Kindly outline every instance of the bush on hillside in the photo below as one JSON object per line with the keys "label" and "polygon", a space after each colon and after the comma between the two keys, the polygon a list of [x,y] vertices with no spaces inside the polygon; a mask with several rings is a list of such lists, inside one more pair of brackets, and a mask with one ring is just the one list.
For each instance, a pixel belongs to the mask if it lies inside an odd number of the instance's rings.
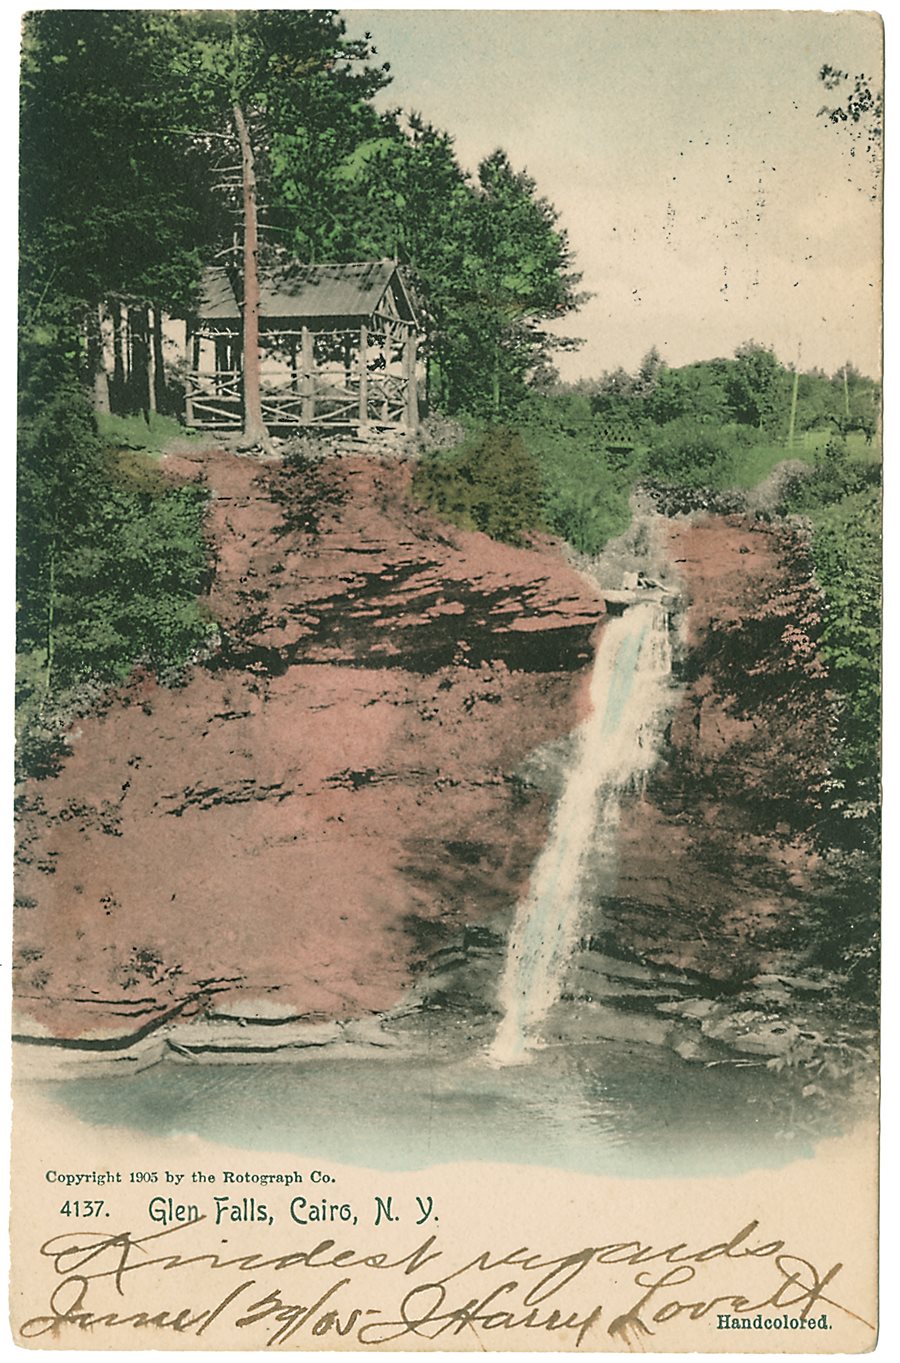
{"label": "bush on hillside", "polygon": [[843,789],[837,800],[847,820],[859,820],[873,813],[879,798],[878,781],[881,716],[881,507],[879,488],[871,487],[847,496],[813,516],[812,554],[817,577],[825,594],[827,606],[820,648],[834,686],[839,690],[841,718],[840,775]]}
{"label": "bush on hillside", "polygon": [[500,540],[520,545],[528,533],[543,526],[542,482],[540,468],[518,431],[502,426],[490,426],[470,438],[459,447],[423,461],[414,476],[413,491],[446,518],[463,527],[480,530]]}
{"label": "bush on hillside", "polygon": [[[46,347],[35,347],[34,367],[24,371],[20,406],[18,508],[18,686],[20,753],[24,765],[30,765],[32,726],[45,726],[64,693],[123,680],[137,663],[147,664],[163,676],[176,674],[196,651],[206,645],[215,631],[197,599],[209,583],[209,558],[203,530],[208,494],[200,485],[173,486],[156,468],[106,450],[83,391]],[[43,739],[33,754],[37,763]]]}
{"label": "bush on hillside", "polygon": [[671,486],[724,488],[734,479],[736,467],[742,450],[747,448],[750,440],[745,432],[739,433],[734,427],[705,424],[691,417],[680,417],[656,429],[644,459],[644,476],[652,481]]}
{"label": "bush on hillside", "polygon": [[544,519],[546,525],[580,552],[591,554],[598,552],[609,539],[625,531],[630,520],[629,495],[640,467],[640,454],[637,450],[609,452],[604,445],[604,421],[593,413],[589,401],[581,395],[564,395],[523,404],[519,414],[523,439],[539,465],[542,479]]}
{"label": "bush on hillside", "polygon": [[836,504],[846,497],[855,495],[880,484],[881,470],[880,463],[851,458],[845,440],[832,437],[823,449],[815,450],[812,472],[794,477],[784,490],[784,511],[800,513],[813,513],[820,509]]}

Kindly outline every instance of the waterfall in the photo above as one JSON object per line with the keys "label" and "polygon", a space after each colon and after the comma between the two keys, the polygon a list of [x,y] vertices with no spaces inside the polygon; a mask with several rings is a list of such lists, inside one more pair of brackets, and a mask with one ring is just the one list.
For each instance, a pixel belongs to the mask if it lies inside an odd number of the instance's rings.
{"label": "waterfall", "polygon": [[525,1061],[540,1023],[559,996],[563,975],[577,939],[582,917],[582,888],[588,861],[594,888],[614,874],[621,795],[642,783],[654,762],[666,712],[671,665],[668,617],[664,605],[642,600],[606,622],[596,654],[590,688],[592,711],[576,732],[577,750],[554,814],[548,840],[533,870],[528,893],[518,904],[497,999],[504,1014],[487,1058],[499,1065]]}

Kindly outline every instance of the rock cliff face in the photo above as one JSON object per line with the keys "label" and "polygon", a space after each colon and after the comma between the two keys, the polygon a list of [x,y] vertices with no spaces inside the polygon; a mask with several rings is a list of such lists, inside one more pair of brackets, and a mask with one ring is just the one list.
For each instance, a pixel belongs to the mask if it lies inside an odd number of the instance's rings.
{"label": "rock cliff face", "polygon": [[[585,917],[584,934],[551,1024],[560,1040],[629,1039],[669,1046],[685,1059],[716,1062],[736,1053],[746,1064],[794,1066],[804,1093],[816,1091],[821,1073],[845,1080],[847,1008],[840,1003],[840,979],[817,963],[821,867],[811,835],[821,808],[834,734],[834,715],[825,673],[813,642],[821,604],[801,540],[793,527],[754,517],[694,515],[665,519],[655,526],[672,570],[680,576],[683,606],[673,678],[678,694],[660,756],[644,787],[624,803],[617,835],[617,877],[614,893],[597,894]],[[854,1044],[870,1033],[871,1019],[859,1016]]]}
{"label": "rock cliff face", "polygon": [[[173,689],[140,674],[72,729],[60,774],[22,789],[15,939],[17,1032],[27,1039],[136,1058],[135,1046],[169,1044],[197,1055],[347,1042],[422,1041],[434,1046],[488,1044],[497,1024],[497,992],[508,928],[548,832],[551,810],[571,764],[570,734],[587,712],[590,667],[604,621],[602,597],[549,540],[519,550],[448,526],[409,498],[410,464],[360,456],[263,466],[219,451],[168,459],[171,477],[204,479],[211,489],[210,536],[216,560],[209,605],[222,633],[220,647]],[[813,641],[820,599],[794,531],[751,516],[645,516],[609,555],[607,577],[644,564],[680,587],[672,708],[659,759],[642,787],[623,800],[613,868],[603,867],[602,889],[584,885],[583,935],[546,1033],[563,1041],[626,1040],[668,1045],[686,1059],[715,1060],[727,1052],[820,1065],[831,980],[810,966],[810,910],[818,867],[811,841],[833,731],[829,695]]]}
{"label": "rock cliff face", "polygon": [[408,499],[409,465],[359,457],[263,467],[221,451],[168,459],[172,477],[204,478],[212,489],[211,536],[217,562],[209,608],[222,629],[222,647],[173,690],[141,675],[72,729],[61,773],[23,789],[16,923],[16,994],[19,1033],[111,1045],[155,1026],[164,1018],[209,1014],[312,1021],[355,1019],[395,1007],[437,951],[506,922],[547,830],[548,799],[517,774],[527,754],[572,730],[587,706],[585,681],[603,611],[599,599],[550,542],[519,550],[446,526]]}
{"label": "rock cliff face", "polygon": [[796,533],[782,526],[741,516],[669,519],[665,527],[670,562],[682,579],[685,606],[681,657],[676,669],[682,695],[671,721],[666,748],[644,796],[631,804],[620,828],[619,898],[605,913],[606,946],[614,938],[644,946],[651,961],[687,969],[725,984],[738,985],[780,964],[799,929],[818,864],[809,837],[833,739],[833,722],[824,673],[810,635],[822,604]]}

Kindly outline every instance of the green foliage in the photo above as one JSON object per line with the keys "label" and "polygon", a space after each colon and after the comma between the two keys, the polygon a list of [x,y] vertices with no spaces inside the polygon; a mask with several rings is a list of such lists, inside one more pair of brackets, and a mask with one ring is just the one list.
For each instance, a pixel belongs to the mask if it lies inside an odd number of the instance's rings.
{"label": "green foliage", "polygon": [[740,423],[754,426],[770,434],[786,432],[789,401],[789,371],[781,365],[771,348],[750,341],[736,349],[734,362],[729,365],[726,376],[728,400],[733,419]]}
{"label": "green foliage", "polygon": [[530,531],[540,528],[542,520],[542,487],[539,467],[517,431],[502,427],[489,427],[466,440],[462,446],[425,461],[418,467],[413,484],[414,493],[456,524],[482,531],[500,540],[520,545]]}
{"label": "green foliage", "polygon": [[732,417],[727,387],[727,374],[730,362],[714,360],[690,365],[677,369],[664,368],[660,371],[656,383],[644,400],[649,419],[661,426],[680,419],[689,419],[699,424],[714,425],[728,422]]}
{"label": "green foliage", "polygon": [[870,840],[868,846],[845,846],[846,838],[838,837],[827,846],[816,894],[810,901],[810,934],[813,945],[810,955],[812,963],[840,971],[844,978],[844,989],[851,995],[877,1007],[879,991],[880,931],[880,861],[877,840]]}
{"label": "green foliage", "polygon": [[395,254],[412,268],[427,317],[428,398],[430,406],[450,414],[467,413],[492,420],[508,417],[525,393],[532,375],[543,370],[554,347],[574,344],[551,336],[542,325],[573,310],[579,303],[567,239],[552,208],[526,174],[515,171],[502,151],[495,152],[481,164],[474,184],[456,161],[451,137],[412,115],[408,120],[386,116],[373,139],[345,161],[340,171],[347,193],[340,210],[347,225],[347,246],[363,256]]}
{"label": "green foliage", "polygon": [[[474,198],[466,277],[478,306],[484,345],[481,358],[490,378],[490,410],[496,416],[524,395],[526,375],[550,345],[550,337],[540,329],[540,322],[564,315],[578,304],[574,291],[578,278],[569,272],[571,260],[565,234],[557,228],[557,214],[547,200],[537,196],[535,182],[523,172],[515,172],[505,154],[498,150],[480,164],[478,175],[480,192]],[[479,410],[473,394],[466,403],[470,410]]]}
{"label": "green foliage", "polygon": [[139,661],[165,675],[176,670],[210,638],[210,625],[196,602],[207,578],[207,554],[201,533],[207,494],[200,486],[170,487],[160,495],[105,484],[80,534],[69,541],[59,555],[56,583],[54,662],[59,686],[73,686],[88,675],[104,681],[121,681]]}
{"label": "green foliage", "polygon": [[879,487],[873,485],[845,493],[838,502],[822,507],[813,517],[812,552],[816,570],[828,606],[820,645],[833,682],[841,694],[841,773],[844,788],[836,800],[847,819],[864,819],[873,815],[878,799],[878,782],[881,692],[880,677],[881,617],[881,504]]}
{"label": "green foliage", "polygon": [[125,416],[107,413],[96,413],[96,422],[99,435],[106,444],[122,450],[145,451],[154,455],[160,455],[170,443],[176,440],[196,441],[203,438],[197,433],[186,428],[174,418],[152,411],[146,416],[139,414]]}
{"label": "green foliage", "polygon": [[[669,370],[651,350],[634,377],[619,369],[592,383],[558,387],[553,394],[532,393],[513,407],[506,424],[517,429],[541,472],[541,515],[534,520],[562,536],[583,553],[597,553],[609,539],[628,527],[630,492],[643,479],[669,494],[667,503],[674,511],[700,504],[728,511],[740,506],[739,489],[754,487],[785,459],[815,464],[813,476],[794,478],[787,509],[803,511],[872,485],[878,478],[877,450],[856,430],[837,445],[826,431],[807,431],[790,447],[759,430],[758,421],[768,393],[788,391],[793,377],[766,349],[750,344],[733,361],[715,360]],[[833,379],[814,373],[807,376],[806,395],[830,402],[838,391],[844,401],[844,369]],[[877,388],[852,370],[846,387],[857,407],[877,410]],[[465,488],[455,501],[446,487],[437,502],[428,483],[419,481],[419,492],[449,514],[463,514]],[[739,394],[745,421],[736,420],[732,397]],[[752,405],[753,384],[760,386]]]}
{"label": "green foliage", "polygon": [[534,397],[520,407],[519,418],[524,439],[537,460],[542,474],[544,523],[582,553],[597,553],[608,540],[626,529],[630,520],[629,495],[640,468],[640,453],[612,453],[605,448],[602,433],[608,419],[594,417],[588,398],[575,395],[541,399]]}
{"label": "green foliage", "polygon": [[823,448],[815,451],[812,474],[795,479],[788,488],[783,509],[806,517],[811,529],[811,557],[826,607],[818,646],[834,696],[837,719],[837,746],[831,766],[832,795],[823,834],[828,846],[854,852],[861,866],[873,857],[879,841],[878,813],[881,718],[880,658],[881,654],[881,514],[880,465],[860,436],[843,439],[832,437]]}
{"label": "green foliage", "polygon": [[753,489],[770,475],[777,466],[787,460],[803,464],[812,464],[816,446],[799,443],[789,448],[782,442],[768,442],[764,439],[741,449],[735,465],[730,485],[737,489]]}
{"label": "green foliage", "polygon": [[769,350],[750,341],[737,349],[734,360],[714,359],[671,368],[663,364],[655,350],[648,353],[634,377],[620,369],[607,373],[597,382],[593,397],[594,411],[604,414],[628,415],[637,424],[664,426],[679,419],[711,427],[733,424],[753,426],[770,431],[787,425],[790,373]]}
{"label": "green foliage", "polygon": [[377,113],[371,99],[389,81],[368,40],[350,41],[342,18],[332,10],[44,12],[27,17],[22,116],[23,289],[26,306],[36,315],[72,317],[96,330],[96,307],[105,297],[129,296],[165,305],[190,306],[203,261],[232,244],[235,216],[241,209],[233,108],[241,106],[254,148],[259,197],[264,209],[263,254],[289,253],[307,261],[395,256],[413,268],[428,315],[429,398],[433,407],[498,419],[522,397],[529,378],[561,342],[543,328],[578,305],[568,245],[552,207],[525,173],[515,171],[501,150],[484,159],[473,182],[455,160],[451,138],[417,118]]}
{"label": "green foliage", "polygon": [[188,301],[199,270],[205,242],[209,240],[207,184],[193,147],[172,128],[175,96],[170,78],[169,54],[175,31],[172,14],[143,11],[44,11],[28,13],[24,24],[20,117],[23,316],[35,323],[93,305],[110,294],[128,294],[170,304]]}
{"label": "green foliage", "polygon": [[[670,369],[652,349],[633,376],[620,368],[573,387],[589,396],[595,413],[630,423],[638,431],[683,420],[710,427],[742,427],[756,432],[757,443],[770,446],[788,434],[794,376],[793,370],[781,364],[771,350],[752,341],[738,347],[733,359],[713,359]],[[879,387],[848,363],[830,378],[818,369],[797,375],[797,403],[794,426],[795,440],[814,432],[838,431],[844,437],[854,432],[871,444],[877,427],[880,402]],[[750,485],[747,475],[740,484]]]}
{"label": "green foliage", "polygon": [[601,457],[593,458],[584,449],[572,448],[566,451],[567,457],[555,464],[545,495],[545,513],[547,524],[578,551],[587,554],[597,554],[608,541],[626,530],[631,519],[628,482]]}
{"label": "green foliage", "polygon": [[813,454],[813,472],[795,481],[790,491],[787,509],[804,514],[815,514],[842,501],[846,497],[878,486],[880,482],[880,464],[851,456],[846,440],[833,437],[826,441],[824,449],[816,449]]}
{"label": "green foliage", "polygon": [[[529,530],[551,530],[583,553],[596,553],[612,537],[626,530],[630,518],[629,497],[640,466],[640,455],[616,457],[604,449],[597,420],[591,413],[589,400],[581,396],[533,397],[518,407],[515,426],[493,427],[478,423],[462,446],[423,459],[414,480],[414,493],[456,523],[483,529],[499,538],[519,543]],[[509,498],[509,510],[502,509],[503,499]]]}
{"label": "green foliage", "polygon": [[725,488],[734,482],[740,455],[748,442],[737,427],[711,426],[692,417],[681,417],[658,428],[654,433],[644,463],[644,473],[651,480],[662,484],[692,487]]}
{"label": "green foliage", "polygon": [[[84,394],[72,376],[65,345],[25,345],[21,369],[24,385],[20,401],[18,527],[18,649],[22,657],[19,692],[29,731],[55,708],[61,695],[85,685],[120,681],[140,662],[165,675],[177,672],[214,632],[196,599],[208,581],[208,556],[202,533],[207,495],[198,485],[174,486],[154,470],[136,472],[107,450],[98,433]],[[40,760],[40,744],[32,744],[28,732],[23,735],[23,760]]]}
{"label": "green foliage", "polygon": [[[268,230],[278,245],[307,261],[358,258],[347,232],[349,200],[346,171],[378,130],[378,118],[369,101],[388,82],[387,68],[369,64],[373,51],[368,40],[348,41],[344,22],[334,10],[200,11],[176,14],[168,83],[181,101],[183,121],[194,134],[193,142],[209,167],[236,160],[233,109],[239,104],[251,131],[259,190]],[[219,174],[214,182],[235,187],[219,195],[218,233],[224,246],[231,234],[229,209],[239,209],[238,176]]]}

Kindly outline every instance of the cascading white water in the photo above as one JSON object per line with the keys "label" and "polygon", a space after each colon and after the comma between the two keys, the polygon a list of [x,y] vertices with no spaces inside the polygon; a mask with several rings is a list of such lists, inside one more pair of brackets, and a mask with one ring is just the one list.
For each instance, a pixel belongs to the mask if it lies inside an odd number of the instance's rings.
{"label": "cascading white water", "polygon": [[529,891],[517,907],[498,998],[503,1015],[487,1059],[498,1065],[523,1062],[535,1041],[538,1025],[559,996],[562,978],[582,921],[582,883],[589,858],[595,883],[598,871],[615,866],[615,842],[621,794],[643,781],[655,760],[666,711],[671,671],[671,655],[667,612],[661,604],[651,601],[637,603],[606,623],[596,653],[590,691],[593,711],[577,732],[578,748],[554,814],[549,838],[533,870]]}

